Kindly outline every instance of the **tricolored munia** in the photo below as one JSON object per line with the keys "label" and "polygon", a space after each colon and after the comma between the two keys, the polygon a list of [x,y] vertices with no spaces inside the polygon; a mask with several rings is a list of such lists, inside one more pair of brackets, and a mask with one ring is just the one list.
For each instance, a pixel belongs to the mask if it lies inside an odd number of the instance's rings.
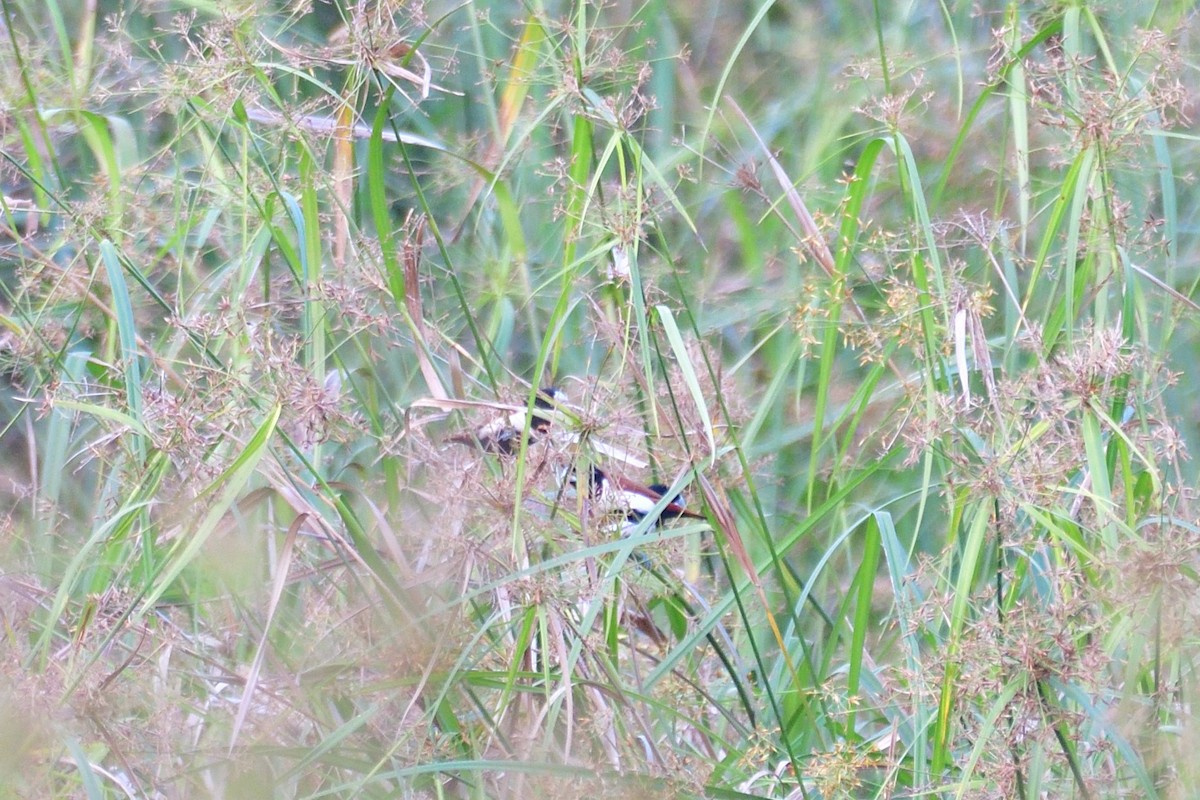
{"label": "tricolored munia", "polygon": [[528,415],[526,409],[515,411],[505,418],[485,425],[472,432],[465,432],[448,437],[447,441],[480,448],[486,452],[507,456],[515,454],[519,449],[522,434],[528,429],[530,443],[550,433],[551,421],[548,415],[537,414],[535,410],[552,411],[559,404],[566,402],[566,394],[555,387],[543,387],[538,391],[534,404],[535,413]]}
{"label": "tricolored munia", "polygon": [[[592,464],[588,469],[589,478],[588,483],[591,497],[613,513],[623,513],[622,531],[627,534],[639,525],[663,500],[670,488],[662,484],[642,485],[619,476],[608,473]],[[681,495],[676,495],[667,502],[658,515],[658,519],[688,518],[706,519],[703,515],[687,510]],[[575,472],[571,472],[571,483],[576,484]]]}

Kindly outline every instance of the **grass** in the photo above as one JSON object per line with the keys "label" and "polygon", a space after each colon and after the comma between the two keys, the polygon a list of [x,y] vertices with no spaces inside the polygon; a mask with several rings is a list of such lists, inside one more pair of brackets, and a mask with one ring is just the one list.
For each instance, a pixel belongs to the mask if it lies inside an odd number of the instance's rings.
{"label": "grass", "polygon": [[[0,789],[13,797],[231,797],[1187,797],[1196,793],[1197,532],[1193,366],[1198,340],[1192,4],[1010,4],[986,14],[970,4],[764,3],[738,8],[683,4],[285,3],[39,3],[4,2],[3,255],[3,536],[0,540]],[[621,537],[604,505],[565,479],[588,464],[682,492],[705,519],[640,524]],[[449,439],[531,407],[545,385],[565,390],[549,436],[523,439],[512,456],[486,454]]]}

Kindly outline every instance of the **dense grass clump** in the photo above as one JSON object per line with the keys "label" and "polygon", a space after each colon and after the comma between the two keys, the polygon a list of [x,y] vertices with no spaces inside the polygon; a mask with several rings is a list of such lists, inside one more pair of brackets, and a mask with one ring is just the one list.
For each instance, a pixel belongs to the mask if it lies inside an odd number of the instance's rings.
{"label": "dense grass clump", "polygon": [[[1199,345],[1195,13],[1189,3],[931,4],[430,3],[410,2],[64,3],[3,2],[2,337],[3,479],[0,483],[0,794],[28,797],[1191,797],[1199,790],[1196,664],[1200,651],[1195,369]],[[630,484],[658,485],[629,507]]]}

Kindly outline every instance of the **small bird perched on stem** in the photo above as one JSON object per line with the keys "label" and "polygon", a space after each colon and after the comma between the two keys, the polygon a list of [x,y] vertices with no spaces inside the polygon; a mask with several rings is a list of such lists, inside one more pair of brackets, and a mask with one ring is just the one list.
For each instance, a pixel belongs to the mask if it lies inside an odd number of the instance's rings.
{"label": "small bird perched on stem", "polygon": [[555,387],[545,387],[538,390],[534,405],[535,413],[528,414],[526,409],[514,411],[505,418],[485,425],[472,432],[465,432],[448,437],[447,441],[479,448],[486,452],[507,456],[515,454],[520,448],[521,436],[528,430],[530,443],[550,433],[551,421],[548,415],[537,414],[535,410],[552,411],[559,404],[566,402],[566,394]]}
{"label": "small bird perched on stem", "polygon": [[[642,485],[617,475],[612,475],[591,464],[588,469],[588,488],[591,497],[600,503],[613,514],[623,513],[625,518],[622,524],[623,530],[630,531],[652,514],[656,506],[663,502],[669,487],[662,484]],[[707,519],[703,515],[687,510],[680,494],[668,500],[658,515],[658,519],[674,519],[678,518]],[[576,474],[572,471],[571,484],[577,484]]]}

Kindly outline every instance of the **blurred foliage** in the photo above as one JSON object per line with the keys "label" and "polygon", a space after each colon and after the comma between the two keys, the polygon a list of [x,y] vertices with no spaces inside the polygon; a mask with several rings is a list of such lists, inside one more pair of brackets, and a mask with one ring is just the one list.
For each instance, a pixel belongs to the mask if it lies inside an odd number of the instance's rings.
{"label": "blurred foliage", "polygon": [[[1188,377],[1196,355],[1195,10],[1191,3],[759,3],[220,2],[7,2],[3,8],[0,287],[3,479],[0,596],[6,693],[0,699],[0,788],[19,796],[350,796],[1089,797],[1193,795],[1196,630],[1195,391]],[[597,464],[614,476],[679,490],[706,520],[642,518],[575,484]],[[552,384],[568,398],[545,409],[550,431],[526,430],[538,387]],[[455,444],[505,424],[509,456]]]}

